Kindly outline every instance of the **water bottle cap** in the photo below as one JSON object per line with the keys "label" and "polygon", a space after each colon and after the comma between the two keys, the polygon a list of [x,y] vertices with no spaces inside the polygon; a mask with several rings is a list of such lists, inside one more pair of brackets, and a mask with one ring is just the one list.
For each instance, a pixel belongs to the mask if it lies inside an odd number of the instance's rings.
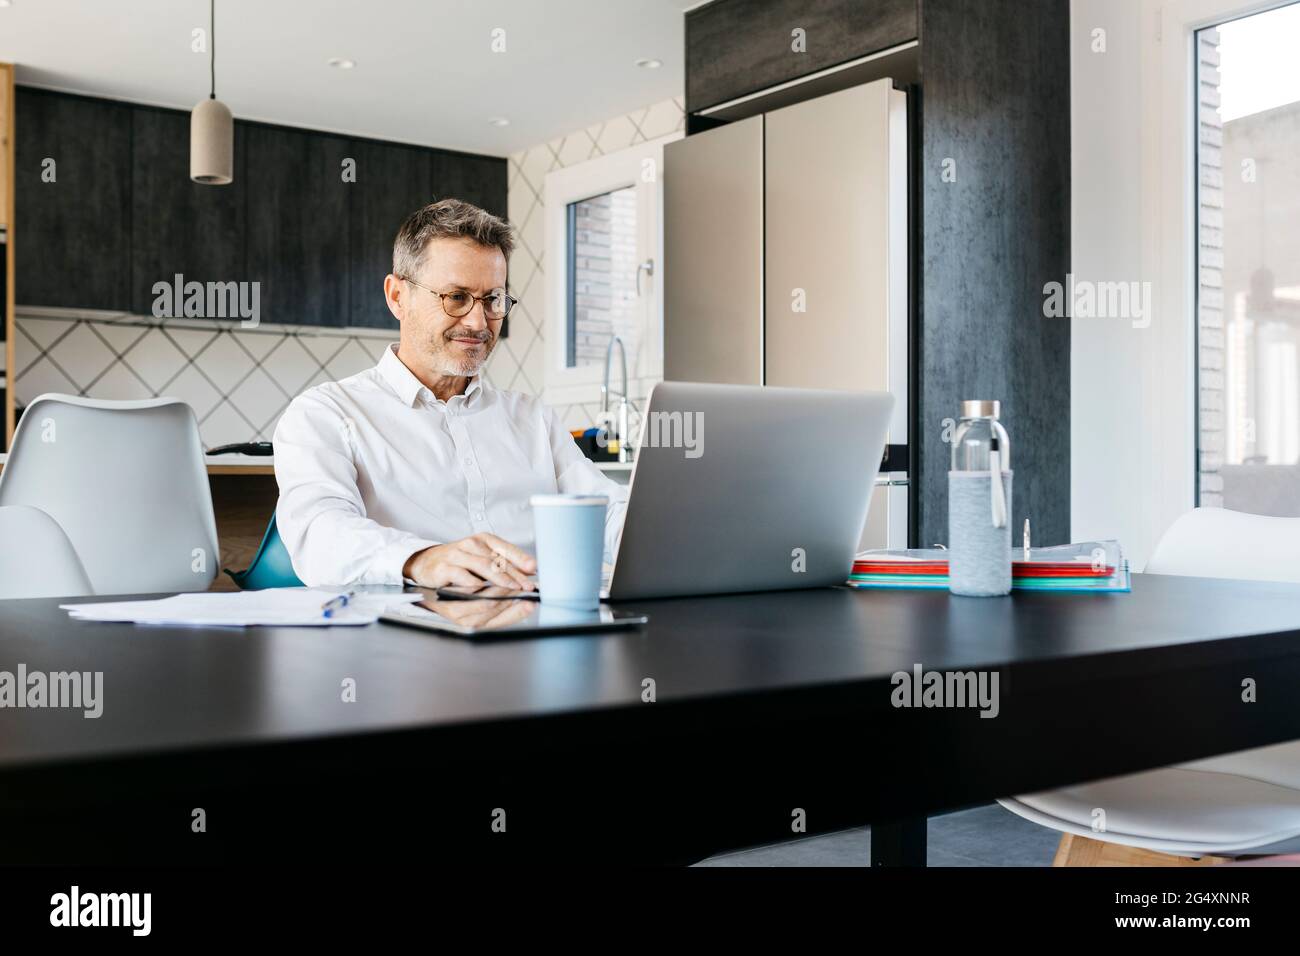
{"label": "water bottle cap", "polygon": [[1000,414],[1000,402],[995,400],[963,400],[961,404],[961,418],[989,418],[998,419]]}

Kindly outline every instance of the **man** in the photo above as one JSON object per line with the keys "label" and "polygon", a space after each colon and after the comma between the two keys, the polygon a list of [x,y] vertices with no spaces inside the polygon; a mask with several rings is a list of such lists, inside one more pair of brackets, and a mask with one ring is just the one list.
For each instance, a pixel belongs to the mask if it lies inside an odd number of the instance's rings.
{"label": "man", "polygon": [[393,270],[383,281],[387,305],[400,325],[400,342],[387,347],[376,366],[341,381],[319,385],[296,397],[282,417],[274,433],[275,469],[280,493],[276,522],[298,576],[308,585],[402,584],[473,586],[483,582],[530,590],[537,563],[529,553],[534,538],[529,496],[538,493],[600,493],[610,498],[606,521],[606,560],[612,560],[626,508],[627,488],[608,479],[581,453],[554,413],[536,397],[493,388],[480,376],[514,301],[505,290],[513,239],[510,224],[468,203],[448,198],[415,211],[402,224],[394,243]]}

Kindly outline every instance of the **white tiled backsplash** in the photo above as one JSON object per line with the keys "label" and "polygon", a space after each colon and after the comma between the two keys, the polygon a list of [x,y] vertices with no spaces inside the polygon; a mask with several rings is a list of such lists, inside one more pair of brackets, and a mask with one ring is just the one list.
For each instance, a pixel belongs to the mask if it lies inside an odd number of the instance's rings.
{"label": "white tiled backsplash", "polygon": [[[180,398],[194,407],[205,446],[269,439],[289,400],[313,384],[345,377],[373,365],[385,346],[397,339],[397,330],[264,325],[246,330],[236,321],[150,318],[120,314],[18,306],[16,318],[16,368],[10,379],[19,407],[46,391],[113,399],[134,399],[165,395]],[[519,238],[511,263],[511,290],[520,301],[510,318],[510,337],[500,340],[484,374],[495,386],[536,394],[543,390],[545,371],[544,178],[548,172],[683,129],[684,113],[680,96],[602,122],[508,157],[508,214]],[[596,401],[557,407],[565,428],[584,428],[593,425],[600,406]]]}
{"label": "white tiled backsplash", "polygon": [[396,340],[397,331],[276,326],[242,329],[238,322],[215,320],[169,320],[28,308],[17,313],[15,396],[20,407],[45,391],[119,400],[167,396],[183,399],[195,410],[204,444],[209,447],[233,442],[270,440],[276,423],[291,399],[313,384],[340,379],[374,365],[386,344]]}

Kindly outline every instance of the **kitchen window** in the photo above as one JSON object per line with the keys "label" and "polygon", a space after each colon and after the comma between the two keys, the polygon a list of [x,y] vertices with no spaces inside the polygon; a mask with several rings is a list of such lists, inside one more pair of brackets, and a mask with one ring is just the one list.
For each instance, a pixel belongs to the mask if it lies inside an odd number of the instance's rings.
{"label": "kitchen window", "polygon": [[652,275],[653,259],[638,260],[638,231],[637,186],[627,186],[566,204],[567,233],[565,250],[568,274],[565,324],[566,368],[603,365],[610,340],[616,335],[627,349],[635,354],[639,345],[642,321],[639,285],[643,274]]}
{"label": "kitchen window", "polygon": [[[634,399],[643,397],[662,376],[662,162],[663,144],[680,136],[676,134],[548,173],[545,181],[547,293],[545,399],[550,404],[599,403],[608,347],[616,336],[626,353],[629,395]],[[612,357],[611,392],[621,389],[621,361],[616,348]]]}

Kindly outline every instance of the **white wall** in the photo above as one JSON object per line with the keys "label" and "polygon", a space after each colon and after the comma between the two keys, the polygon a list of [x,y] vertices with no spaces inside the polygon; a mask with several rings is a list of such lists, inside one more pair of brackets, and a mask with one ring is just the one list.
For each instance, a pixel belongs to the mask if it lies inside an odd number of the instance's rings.
{"label": "white wall", "polygon": [[[1139,570],[1168,524],[1194,505],[1195,461],[1193,242],[1191,30],[1276,4],[1257,0],[1071,0],[1072,269],[1079,279],[1151,282],[1153,311],[1145,328],[1125,319],[1072,319],[1071,482],[1073,540],[1118,538]],[[1106,52],[1093,51],[1094,29],[1106,30]]]}
{"label": "white wall", "polygon": [[[1073,0],[1071,7],[1072,270],[1078,276],[1094,280],[1150,279],[1149,269],[1142,268],[1142,171],[1141,20],[1153,5],[1145,0]],[[1140,341],[1146,331],[1118,319],[1071,319],[1071,535],[1074,540],[1119,538],[1136,566],[1141,568],[1152,544],[1144,530],[1144,500],[1138,489],[1150,484],[1144,468],[1147,416],[1143,414],[1143,384],[1147,373]],[[1106,53],[1092,52],[1092,30],[1106,29]]]}

